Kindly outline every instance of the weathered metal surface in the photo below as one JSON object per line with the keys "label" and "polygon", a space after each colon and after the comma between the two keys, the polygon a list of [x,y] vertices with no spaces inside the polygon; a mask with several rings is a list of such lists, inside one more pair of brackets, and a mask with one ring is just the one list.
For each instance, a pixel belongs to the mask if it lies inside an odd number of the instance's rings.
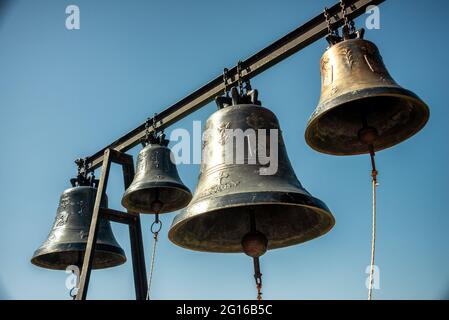
{"label": "weathered metal surface", "polygon": [[[150,143],[144,148],[140,152],[138,156],[136,173],[133,181],[123,196],[122,201],[122,205],[127,209],[143,213],[165,213],[175,211],[184,207],[189,203],[192,198],[191,192],[182,182],[178,174],[176,166],[173,162],[174,157],[170,150],[167,146],[154,143]],[[159,205],[155,205],[156,201]]]}
{"label": "weathered metal surface", "polygon": [[[175,218],[169,233],[170,240],[179,246],[195,250],[215,252],[243,252],[242,241],[245,235],[251,231],[250,215],[254,214],[257,231],[263,233],[268,240],[268,249],[275,249],[300,243],[321,236],[330,230],[334,224],[334,218],[325,204],[312,196],[302,187],[295,174],[289,161],[277,119],[269,109],[253,104],[242,104],[225,107],[214,113],[207,121],[201,168],[198,184],[191,203]],[[232,134],[238,131],[247,132],[252,129],[258,134],[259,130],[266,133],[265,144],[259,137],[256,143],[250,143],[248,139],[243,140],[245,144],[243,161],[229,161],[230,149],[235,157],[241,157],[237,141]],[[267,155],[277,151],[277,171],[267,175],[268,164],[259,157],[261,150],[265,147]],[[277,133],[276,146],[271,145],[271,136]]]}
{"label": "weathered metal surface", "polygon": [[306,130],[305,137],[308,144],[317,151],[337,155],[347,155],[369,153],[369,145],[373,145],[375,151],[385,149],[401,142],[419,131],[426,123],[429,117],[429,110],[425,103],[415,94],[399,86],[388,73],[378,49],[372,42],[361,39],[350,39],[338,43],[330,47],[321,58],[321,73],[322,87],[320,101],[310,119]]}
{"label": "weathered metal surface", "polygon": [[[84,257],[95,200],[97,189],[89,186],[77,186],[72,188],[65,190],[61,196],[56,218],[53,226],[47,239],[40,248],[36,250],[31,261],[35,265],[46,268],[63,270],[70,265],[74,265],[81,267]],[[100,219],[98,234],[92,266],[95,269],[113,267],[124,263],[126,259],[124,252],[117,242],[112,232],[111,226],[109,221],[105,219]],[[107,208],[107,198],[105,197],[102,202],[101,206]]]}

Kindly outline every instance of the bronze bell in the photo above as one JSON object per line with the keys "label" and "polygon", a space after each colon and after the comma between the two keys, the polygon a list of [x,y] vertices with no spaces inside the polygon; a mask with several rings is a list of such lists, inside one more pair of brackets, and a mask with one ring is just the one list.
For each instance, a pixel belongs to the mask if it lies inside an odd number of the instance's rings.
{"label": "bronze bell", "polygon": [[[82,266],[91,220],[93,210],[95,202],[97,189],[92,186],[75,186],[64,191],[61,196],[55,221],[46,241],[36,250],[31,260],[32,263],[43,268],[63,270],[70,265]],[[92,267],[98,269],[117,266],[125,263],[126,259],[125,253],[116,240],[112,232],[110,221],[100,218],[99,223],[99,229]],[[107,207],[107,199],[105,195],[100,207]]]}
{"label": "bronze bell", "polygon": [[[290,164],[276,116],[269,110],[257,104],[257,95],[252,90],[250,100],[222,97],[218,98],[219,108],[207,121],[199,180],[193,199],[185,209],[175,217],[169,232],[169,239],[177,245],[193,250],[213,252],[244,252],[253,257],[261,256],[266,250],[284,247],[300,243],[321,236],[330,230],[334,224],[334,218],[325,204],[308,193],[299,182]],[[247,132],[252,128],[257,136],[258,132],[268,133],[264,145],[261,139],[254,145],[250,146],[249,139],[245,139],[243,162],[229,162],[229,150],[238,158],[242,154],[236,154],[237,140],[233,134],[233,130]],[[277,172],[270,174],[262,174],[268,167],[257,156],[265,147],[270,155],[276,150],[271,149],[271,135],[277,132]]]}
{"label": "bronze bell", "polygon": [[167,146],[169,141],[165,139],[165,135],[161,135],[159,138],[154,138],[140,151],[138,156],[135,175],[133,181],[124,194],[122,200],[122,205],[129,210],[142,213],[165,213],[175,211],[184,207],[188,204],[192,197],[190,190],[182,182],[178,174],[176,166],[173,162],[174,157],[171,151]]}
{"label": "bronze bell", "polygon": [[371,143],[375,152],[390,147],[403,141],[415,134],[425,125],[429,117],[429,110],[425,103],[414,93],[401,87],[392,79],[385,66],[377,47],[371,42],[360,38],[348,39],[331,46],[324,54],[321,59],[321,74],[322,86],[319,104],[309,120],[305,134],[306,141],[314,149],[324,153],[336,155],[350,155],[368,153]]}

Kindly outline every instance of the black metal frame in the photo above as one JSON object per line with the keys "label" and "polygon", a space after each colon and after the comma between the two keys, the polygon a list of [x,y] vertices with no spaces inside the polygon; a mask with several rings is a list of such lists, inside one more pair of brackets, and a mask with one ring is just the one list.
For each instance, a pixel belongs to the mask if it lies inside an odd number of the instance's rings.
{"label": "black metal frame", "polygon": [[[227,71],[226,84],[221,75],[168,108],[86,159],[87,165],[82,171],[92,171],[102,166],[101,175],[98,188],[80,280],[80,286],[75,300],[85,300],[87,292],[96,242],[99,216],[103,217],[115,222],[124,223],[129,225],[136,296],[137,299],[146,299],[147,282],[139,213],[127,211],[127,213],[99,207],[106,190],[111,162],[122,164],[124,177],[125,189],[129,186],[134,175],[133,157],[124,153],[138,144],[147,132],[146,123],[154,123],[155,125],[147,130],[161,130],[173,124],[202,107],[224,92],[225,88],[230,88],[238,84],[239,79],[249,80],[328,34],[328,26],[325,15],[322,13],[240,63],[241,71],[240,76],[237,65]],[[347,8],[346,12],[349,19],[354,19],[363,14],[368,6],[380,4],[386,0],[345,0]],[[345,23],[338,3],[327,10],[334,27],[340,27]]]}
{"label": "black metal frame", "polygon": [[[324,12],[304,24],[245,60],[241,62],[242,71],[241,76],[245,79],[250,79],[254,77],[320,39],[328,34],[328,27]],[[224,92],[225,86],[222,74],[205,85],[148,120],[156,125],[148,130],[162,130],[187,116],[205,105]],[[101,166],[104,159],[104,151],[109,148],[122,152],[126,152],[138,144],[145,135],[145,122],[109,145],[87,158],[87,170],[92,171]],[[346,0],[346,10],[348,18],[353,19],[363,14],[368,6],[380,4],[386,0]],[[327,10],[334,27],[340,27],[345,23],[338,3]],[[238,84],[238,66],[235,66],[227,71],[226,87],[230,88]]]}
{"label": "black metal frame", "polygon": [[85,300],[87,295],[88,288],[97,238],[99,217],[105,218],[111,221],[129,225],[133,269],[136,297],[137,300],[145,300],[147,291],[147,281],[140,218],[139,213],[130,211],[124,212],[100,207],[101,200],[105,196],[111,164],[115,163],[122,166],[125,190],[130,186],[134,176],[134,165],[132,156],[115,150],[107,149],[104,152],[103,163],[90,227],[83,264],[80,277],[79,289],[76,296],[76,300]]}

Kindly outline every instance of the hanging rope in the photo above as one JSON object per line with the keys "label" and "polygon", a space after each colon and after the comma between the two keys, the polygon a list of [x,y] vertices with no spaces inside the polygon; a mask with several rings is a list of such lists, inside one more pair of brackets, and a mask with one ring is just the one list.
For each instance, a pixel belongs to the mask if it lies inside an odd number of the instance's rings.
{"label": "hanging rope", "polygon": [[[156,250],[158,239],[158,235],[162,227],[162,223],[159,219],[159,214],[155,214],[155,221],[152,223],[151,228],[151,232],[153,235],[153,245],[151,261],[150,267],[150,271],[148,283],[147,295],[146,300],[150,300],[150,293],[153,274],[155,262]],[[154,228],[157,226],[157,229]]]}
{"label": "hanging rope", "polygon": [[374,273],[375,257],[375,252],[376,230],[376,189],[378,185],[377,178],[378,173],[376,169],[375,160],[375,156],[374,149],[372,145],[370,145],[370,155],[372,167],[372,174],[371,172],[372,180],[372,230],[371,253],[370,268],[369,277],[368,300],[372,300],[373,278]]}

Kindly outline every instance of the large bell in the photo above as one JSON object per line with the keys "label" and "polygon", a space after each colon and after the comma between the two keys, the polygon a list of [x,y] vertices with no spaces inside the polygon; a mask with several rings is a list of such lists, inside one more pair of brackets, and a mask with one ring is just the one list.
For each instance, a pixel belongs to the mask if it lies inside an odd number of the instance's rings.
{"label": "large bell", "polygon": [[188,204],[192,197],[190,190],[182,182],[178,174],[176,166],[173,162],[174,157],[170,149],[167,147],[168,142],[162,135],[158,142],[154,140],[141,150],[138,156],[136,173],[132,183],[125,192],[122,199],[122,205],[129,210],[142,213],[163,213],[175,211],[184,207]]}
{"label": "large bell", "polygon": [[[169,239],[177,245],[194,250],[214,252],[244,252],[253,257],[258,257],[267,249],[281,248],[310,240],[328,232],[334,226],[334,218],[325,204],[308,193],[299,182],[290,164],[279,128],[278,120],[270,110],[255,104],[254,103],[227,105],[215,112],[207,121],[199,180],[193,199],[183,211],[175,217],[169,232]],[[245,139],[244,163],[230,163],[226,153],[231,150],[237,157],[242,155],[236,154],[237,142],[233,135],[233,128],[245,132],[254,128],[256,137],[260,129],[269,133],[265,140],[266,145],[258,138],[257,144],[249,145],[249,139]],[[272,174],[260,174],[268,167],[268,163],[262,164],[257,156],[265,146],[271,155],[276,149],[270,149],[270,138],[273,131],[277,132],[278,160],[277,171]],[[235,142],[230,146],[229,141]]]}
{"label": "large bell", "polygon": [[426,123],[429,117],[429,110],[425,103],[414,93],[399,86],[392,78],[385,67],[378,49],[372,42],[361,39],[348,39],[331,46],[324,54],[321,59],[321,74],[322,86],[319,104],[309,120],[305,134],[306,141],[313,149],[325,153],[337,155],[349,155],[367,153],[372,144],[374,151],[385,149],[401,142],[418,132]]}
{"label": "large bell", "polygon": [[[32,263],[38,266],[50,269],[56,269],[63,270],[70,265],[82,266],[94,206],[95,202],[97,189],[91,186],[76,186],[66,190],[62,193],[55,221],[46,241],[36,250],[31,260]],[[117,242],[112,232],[110,221],[100,218],[99,223],[99,227],[92,268],[97,269],[106,268],[121,265],[127,260],[123,250]],[[107,199],[105,195],[100,207],[107,207]]]}

